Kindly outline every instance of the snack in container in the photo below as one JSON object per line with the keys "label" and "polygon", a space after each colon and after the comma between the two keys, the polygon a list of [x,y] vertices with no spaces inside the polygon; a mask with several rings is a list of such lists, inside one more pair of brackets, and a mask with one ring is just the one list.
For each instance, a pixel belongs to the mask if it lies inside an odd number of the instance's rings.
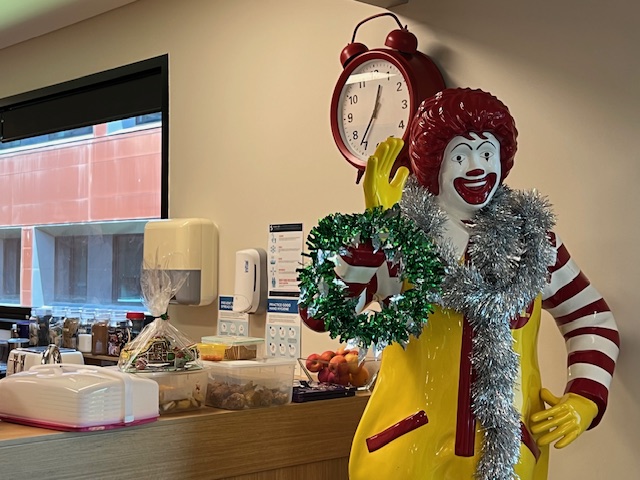
{"label": "snack in container", "polygon": [[225,344],[218,344],[198,343],[197,346],[200,355],[200,359],[204,361],[220,361],[224,360],[225,356],[225,352],[227,348]]}
{"label": "snack in container", "polygon": [[295,360],[280,358],[266,358],[257,360],[232,360],[217,362],[204,362],[208,367],[208,382],[206,394],[206,404],[213,407],[231,410],[239,410],[275,406],[290,403],[292,398],[293,382],[293,377],[295,366]]}
{"label": "snack in container", "polygon": [[143,372],[136,374],[136,376],[153,380],[157,383],[159,388],[158,397],[158,406],[160,415],[177,412],[195,410],[205,406],[205,400],[207,385],[207,369],[196,370]]}
{"label": "snack in container", "polygon": [[247,360],[257,358],[261,356],[258,352],[259,348],[263,346],[265,338],[225,335],[219,336],[207,336],[201,337],[201,343],[208,345],[214,345],[218,348],[222,348],[224,353],[224,359],[229,360]]}

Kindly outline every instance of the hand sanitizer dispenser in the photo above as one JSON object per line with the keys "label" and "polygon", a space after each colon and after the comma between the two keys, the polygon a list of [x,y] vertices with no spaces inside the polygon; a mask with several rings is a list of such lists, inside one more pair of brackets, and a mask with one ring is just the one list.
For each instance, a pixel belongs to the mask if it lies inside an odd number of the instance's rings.
{"label": "hand sanitizer dispenser", "polygon": [[236,251],[235,283],[233,302],[233,311],[247,313],[261,313],[266,309],[267,291],[267,285],[266,252],[262,249],[248,249]]}
{"label": "hand sanitizer dispenser", "polygon": [[189,272],[185,283],[176,294],[173,303],[198,306],[211,304],[217,296],[217,274],[218,240],[217,228],[211,220],[200,218],[179,218],[181,219],[151,220],[146,224],[144,232],[144,265],[169,270],[181,270]]}

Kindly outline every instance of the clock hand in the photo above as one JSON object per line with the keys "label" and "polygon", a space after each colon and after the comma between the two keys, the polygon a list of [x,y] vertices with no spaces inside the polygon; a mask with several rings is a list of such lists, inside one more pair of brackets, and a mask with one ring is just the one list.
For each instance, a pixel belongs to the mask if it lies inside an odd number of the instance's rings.
{"label": "clock hand", "polygon": [[378,87],[373,111],[368,124],[361,141],[361,145],[366,141],[367,135],[372,124],[374,119],[377,117],[377,113],[379,108],[379,101],[382,87],[381,84],[378,84]]}

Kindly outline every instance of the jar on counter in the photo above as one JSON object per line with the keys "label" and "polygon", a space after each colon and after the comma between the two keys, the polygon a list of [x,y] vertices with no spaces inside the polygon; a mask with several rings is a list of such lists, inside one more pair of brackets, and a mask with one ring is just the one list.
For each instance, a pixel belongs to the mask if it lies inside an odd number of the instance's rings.
{"label": "jar on counter", "polygon": [[29,346],[38,346],[38,331],[39,327],[38,322],[37,309],[32,307],[28,321],[29,323]]}
{"label": "jar on counter", "polygon": [[48,346],[51,342],[51,332],[50,332],[52,320],[52,309],[45,307],[41,307],[36,309],[36,316],[38,327],[38,333],[37,346]]}
{"label": "jar on counter", "polygon": [[143,312],[127,312],[126,316],[127,320],[131,323],[131,340],[137,337],[144,328],[145,316]]}
{"label": "jar on counter", "polygon": [[130,340],[130,330],[125,312],[113,312],[111,321],[108,332],[108,340],[107,355],[112,356],[119,356],[121,351]]}
{"label": "jar on counter", "polygon": [[81,309],[76,307],[68,307],[66,310],[62,328],[62,348],[77,349],[78,333],[78,329],[81,319]]}
{"label": "jar on counter", "polygon": [[111,312],[108,310],[95,310],[95,318],[91,328],[92,342],[92,346],[91,353],[95,355],[107,355],[108,351],[108,331],[111,318]]}
{"label": "jar on counter", "polygon": [[62,348],[63,340],[62,332],[63,328],[64,318],[66,314],[66,307],[56,306],[52,308],[47,310],[49,313],[49,323],[48,330],[49,338],[48,343],[43,344],[46,346],[52,344]]}

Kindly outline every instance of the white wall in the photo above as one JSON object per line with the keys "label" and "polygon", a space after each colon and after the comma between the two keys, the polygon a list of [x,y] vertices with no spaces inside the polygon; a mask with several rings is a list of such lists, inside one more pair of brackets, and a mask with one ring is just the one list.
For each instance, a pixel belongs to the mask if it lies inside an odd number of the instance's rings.
{"label": "white wall", "polygon": [[[362,211],[361,188],[354,183],[355,171],[343,160],[334,146],[329,127],[329,101],[340,70],[338,55],[349,40],[356,23],[381,9],[349,0],[140,0],[130,5],[42,37],[0,51],[0,98],[169,52],[170,66],[170,216],[201,216],[213,219],[220,229],[220,293],[232,292],[234,251],[265,244],[269,222],[304,222],[306,232],[327,213]],[[640,15],[640,8],[634,0],[539,2],[435,0],[412,0],[393,9],[418,37],[421,51],[431,54],[444,71],[448,85],[478,87],[492,92],[510,106],[520,133],[516,165],[506,183],[516,188],[537,188],[550,197],[558,217],[558,230],[576,260],[607,300],[618,320],[622,338],[622,353],[612,389],[609,410],[601,425],[564,451],[553,451],[550,479],[627,478],[640,470],[640,458],[634,450],[638,441],[640,381],[635,370],[640,363],[640,334],[633,326],[632,300],[638,282],[639,249],[634,246],[640,235],[636,206],[639,202],[640,158],[637,145],[640,73],[634,47],[640,46],[640,34],[633,23]],[[541,334],[542,366],[548,386],[559,393],[565,384],[563,344],[549,317]],[[215,330],[216,307],[177,307],[172,307],[171,316],[176,325],[195,338]],[[361,27],[357,39],[378,48],[396,24],[384,17]],[[325,336],[305,330],[302,347],[311,352],[330,344]]]}

